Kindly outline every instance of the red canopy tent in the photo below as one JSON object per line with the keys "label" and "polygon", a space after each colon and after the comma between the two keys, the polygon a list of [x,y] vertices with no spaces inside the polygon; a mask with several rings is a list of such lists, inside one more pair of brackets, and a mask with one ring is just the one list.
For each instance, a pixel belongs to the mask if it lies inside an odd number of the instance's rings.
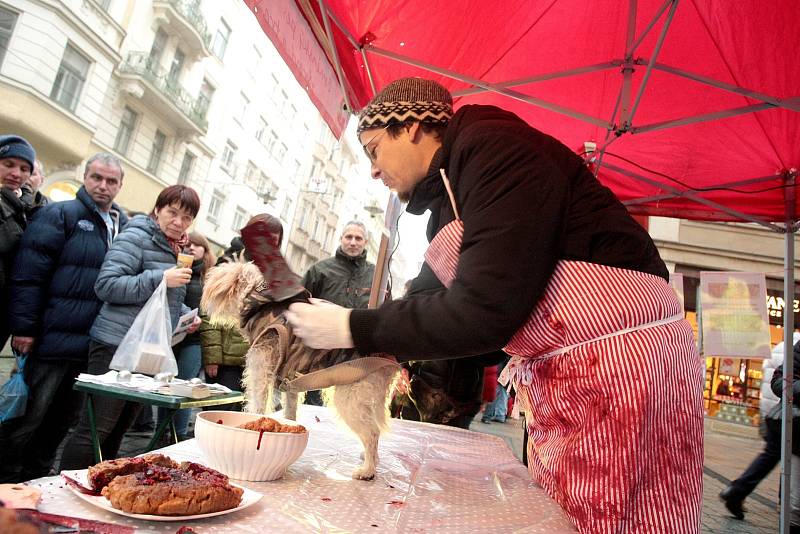
{"label": "red canopy tent", "polygon": [[[349,110],[359,110],[384,84],[406,75],[433,78],[452,90],[457,106],[471,103],[494,104],[516,113],[533,125],[587,156],[604,184],[608,185],[633,213],[704,220],[756,222],[786,235],[785,298],[793,295],[794,233],[797,228],[798,199],[794,189],[800,166],[800,58],[800,9],[794,0],[628,0],[522,0],[505,2],[428,0],[245,0],[337,136],[343,132]],[[790,355],[793,314],[786,314],[787,351]],[[789,395],[784,395],[784,425],[790,420]],[[788,498],[781,513],[782,525],[788,529]],[[791,357],[787,357],[786,376],[791,379]],[[782,481],[788,489],[788,471]]]}

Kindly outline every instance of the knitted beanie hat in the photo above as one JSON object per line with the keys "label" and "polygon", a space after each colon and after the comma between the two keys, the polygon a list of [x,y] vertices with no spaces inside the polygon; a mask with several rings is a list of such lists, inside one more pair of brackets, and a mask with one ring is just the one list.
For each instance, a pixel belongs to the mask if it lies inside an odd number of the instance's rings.
{"label": "knitted beanie hat", "polygon": [[25,139],[19,136],[13,135],[0,135],[0,159],[12,158],[12,157],[21,159],[29,163],[32,172],[36,158],[35,151],[31,144]]}
{"label": "knitted beanie hat", "polygon": [[435,124],[447,124],[453,114],[453,100],[449,91],[439,83],[431,80],[414,77],[410,77],[397,80],[384,87],[359,114],[358,133],[369,129],[383,127],[391,124],[402,123],[409,120]]}

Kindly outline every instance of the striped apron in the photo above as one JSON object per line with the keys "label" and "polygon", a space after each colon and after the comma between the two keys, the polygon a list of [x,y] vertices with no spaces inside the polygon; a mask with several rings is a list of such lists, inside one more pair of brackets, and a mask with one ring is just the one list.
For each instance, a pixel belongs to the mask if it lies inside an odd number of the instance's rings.
{"label": "striped apron", "polygon": [[[696,350],[692,330],[671,287],[662,278],[644,273],[583,262],[559,261],[544,294],[523,326],[516,332],[504,350],[513,357],[499,378],[502,384],[512,383],[527,420],[529,472],[559,504],[580,533],[694,533],[699,531],[702,491],[703,446],[702,363]],[[426,261],[443,284],[449,287],[456,274],[463,228],[446,175],[440,171],[457,218],[438,232],[425,254]]]}

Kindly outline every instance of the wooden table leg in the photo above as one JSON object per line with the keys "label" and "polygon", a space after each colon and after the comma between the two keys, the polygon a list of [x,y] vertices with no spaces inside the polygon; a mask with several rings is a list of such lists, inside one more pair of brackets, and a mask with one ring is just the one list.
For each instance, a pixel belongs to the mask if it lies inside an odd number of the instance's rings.
{"label": "wooden table leg", "polygon": [[90,428],[91,432],[95,461],[96,464],[102,462],[102,453],[97,432],[95,416],[93,405],[93,395],[89,392],[87,395],[87,408]]}

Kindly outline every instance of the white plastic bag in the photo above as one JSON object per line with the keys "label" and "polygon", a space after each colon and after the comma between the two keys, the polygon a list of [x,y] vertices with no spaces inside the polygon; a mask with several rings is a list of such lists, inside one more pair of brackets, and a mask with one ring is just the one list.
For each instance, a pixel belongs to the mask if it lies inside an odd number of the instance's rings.
{"label": "white plastic bag", "polygon": [[153,375],[166,372],[177,376],[178,368],[171,346],[172,329],[171,320],[167,298],[167,283],[163,280],[140,311],[127,333],[118,347],[110,364],[110,368],[114,370],[126,370],[147,375]]}

